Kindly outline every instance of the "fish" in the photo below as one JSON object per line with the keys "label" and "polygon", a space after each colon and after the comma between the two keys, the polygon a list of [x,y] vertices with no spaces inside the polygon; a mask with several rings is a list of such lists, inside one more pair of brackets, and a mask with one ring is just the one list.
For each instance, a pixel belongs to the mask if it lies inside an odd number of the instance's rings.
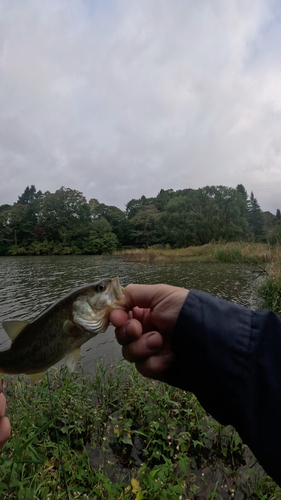
{"label": "fish", "polygon": [[12,343],[10,348],[0,352],[0,372],[7,374],[27,374],[33,384],[41,378],[48,368],[65,358],[66,365],[72,373],[80,356],[80,347],[91,338],[106,331],[110,322],[110,312],[114,309],[121,309],[126,310],[126,301],[118,278],[107,278],[97,282],[77,288],[50,306],[32,321],[4,321],[2,324]]}

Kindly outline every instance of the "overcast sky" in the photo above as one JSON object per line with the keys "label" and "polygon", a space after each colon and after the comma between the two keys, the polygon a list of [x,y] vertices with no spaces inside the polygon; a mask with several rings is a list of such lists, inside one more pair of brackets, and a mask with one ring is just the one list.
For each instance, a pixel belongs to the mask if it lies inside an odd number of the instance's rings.
{"label": "overcast sky", "polygon": [[223,185],[233,187],[242,182],[248,192],[253,191],[262,209],[275,213],[281,204],[281,0],[132,0],[0,0],[0,204],[15,202],[27,185],[35,184],[37,190],[53,192],[63,186],[82,191],[87,199],[96,198],[101,202],[124,209],[127,202],[133,198],[156,196],[160,189],[200,188],[209,185]]}

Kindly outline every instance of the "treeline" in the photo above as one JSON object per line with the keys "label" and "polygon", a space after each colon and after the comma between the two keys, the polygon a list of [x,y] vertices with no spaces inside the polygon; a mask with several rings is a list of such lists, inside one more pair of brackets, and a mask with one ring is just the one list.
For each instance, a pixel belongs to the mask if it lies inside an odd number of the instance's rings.
{"label": "treeline", "polygon": [[249,196],[241,183],[235,189],[222,186],[209,186],[199,189],[161,190],[156,197],[133,199],[127,203],[125,212],[114,206],[106,205],[93,198],[88,202],[81,192],[68,188],[62,187],[54,193],[38,191],[34,185],[28,186],[13,205],[0,205],[0,255],[79,254],[95,254],[110,253],[123,247],[147,247],[153,245],[168,245],[174,248],[205,244],[211,241],[244,241],[277,243],[281,237],[281,217],[279,208],[275,215],[262,211],[253,193]]}

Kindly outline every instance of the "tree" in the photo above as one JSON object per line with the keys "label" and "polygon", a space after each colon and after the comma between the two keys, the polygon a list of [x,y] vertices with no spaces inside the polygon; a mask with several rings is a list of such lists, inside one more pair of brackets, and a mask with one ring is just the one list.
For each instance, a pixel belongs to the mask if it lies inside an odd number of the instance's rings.
{"label": "tree", "polygon": [[241,214],[241,216],[246,218],[248,221],[249,211],[249,205],[248,194],[245,188],[242,184],[238,184],[236,188],[236,190],[239,196],[240,201],[239,205]]}
{"label": "tree", "polygon": [[192,194],[192,204],[193,218],[195,229],[195,244],[204,244],[208,243],[212,240],[215,240],[219,238],[219,233],[220,229],[219,224],[219,208],[216,199],[216,191],[214,187],[207,187],[199,189]]}
{"label": "tree", "polygon": [[211,188],[218,211],[218,232],[216,239],[222,238],[229,241],[240,239],[245,235],[247,224],[247,207],[245,198],[240,192],[235,189],[223,186],[213,186]]}
{"label": "tree", "polygon": [[258,242],[263,240],[264,238],[263,223],[263,214],[261,210],[257,200],[254,196],[254,192],[251,192],[249,203],[249,225],[252,236],[254,240],[254,241]]}
{"label": "tree", "polygon": [[118,241],[116,235],[111,231],[111,226],[105,218],[102,217],[94,220],[91,225],[91,229],[88,236],[84,240],[84,245],[83,249],[85,253],[96,254],[111,253],[116,250],[118,245]]}
{"label": "tree", "polygon": [[154,200],[154,204],[158,210],[159,212],[164,211],[167,205],[172,198],[177,195],[176,192],[175,193],[173,189],[163,190],[162,188]]}
{"label": "tree", "polygon": [[14,238],[13,231],[10,225],[11,215],[12,206],[7,204],[0,206],[0,255],[6,255],[10,246],[14,243]]}
{"label": "tree", "polygon": [[133,218],[139,210],[145,206],[150,204],[154,202],[153,201],[152,199],[149,199],[144,196],[141,197],[141,198],[137,200],[135,199],[130,200],[127,204],[126,207],[126,214],[128,218],[129,219]]}
{"label": "tree", "polygon": [[132,240],[132,225],[122,210],[114,206],[109,206],[99,202],[95,199],[91,199],[89,202],[90,210],[92,219],[98,219],[102,217],[107,220],[110,224],[113,232],[116,236],[118,240],[119,247],[131,244]]}
{"label": "tree", "polygon": [[245,188],[242,184],[238,184],[236,187],[237,192],[238,192],[245,201],[247,204],[248,196],[247,192]]}
{"label": "tree", "polygon": [[31,187],[27,186],[24,192],[21,196],[18,197],[18,201],[17,202],[18,204],[27,205],[33,201],[38,199],[42,197],[43,195],[42,191],[40,191],[36,192],[36,188],[35,185],[34,185],[29,186]]}
{"label": "tree", "polygon": [[89,205],[91,219],[97,219],[100,215],[99,210],[100,204],[98,200],[94,198],[91,198],[88,203]]}
{"label": "tree", "polygon": [[60,242],[64,245],[76,244],[81,249],[81,240],[85,234],[89,231],[91,222],[89,205],[81,192],[67,188],[62,187],[54,193],[46,192],[42,204],[42,212],[39,221],[40,225],[44,227],[49,241],[51,240]]}
{"label": "tree", "polygon": [[229,241],[239,239],[245,235],[247,224],[246,214],[243,215],[244,203],[239,193],[235,189],[222,186],[207,186],[192,193],[192,206],[196,235],[196,243],[203,244],[210,242],[212,240],[218,240],[221,238]]}
{"label": "tree", "polygon": [[159,215],[158,224],[159,231],[162,235],[162,242],[167,243],[174,247],[186,247],[195,243],[194,242],[196,237],[195,231],[194,214],[192,207],[192,198],[187,196],[177,196],[170,200],[167,205],[165,210]]}
{"label": "tree", "polygon": [[156,221],[158,213],[157,208],[153,205],[147,205],[139,209],[135,215],[131,219],[133,230],[134,237],[137,244],[142,246],[147,247],[154,244],[158,242],[158,236],[157,232]]}

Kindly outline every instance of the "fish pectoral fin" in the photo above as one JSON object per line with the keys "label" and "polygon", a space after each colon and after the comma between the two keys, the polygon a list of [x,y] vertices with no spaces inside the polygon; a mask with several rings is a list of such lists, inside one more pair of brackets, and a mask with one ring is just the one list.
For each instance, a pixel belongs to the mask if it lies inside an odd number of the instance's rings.
{"label": "fish pectoral fin", "polygon": [[9,321],[5,321],[1,324],[12,342],[14,341],[19,334],[29,323],[29,321],[16,321],[13,320]]}
{"label": "fish pectoral fin", "polygon": [[63,329],[66,333],[71,334],[72,334],[73,330],[74,328],[75,330],[75,325],[72,321],[68,320],[66,320],[63,325]]}
{"label": "fish pectoral fin", "polygon": [[80,354],[80,347],[78,347],[73,350],[65,355],[65,358],[66,364],[70,372],[73,372],[78,361]]}
{"label": "fish pectoral fin", "polygon": [[45,372],[39,372],[41,373],[29,374],[28,376],[30,380],[31,384],[32,385],[33,385],[42,378]]}

